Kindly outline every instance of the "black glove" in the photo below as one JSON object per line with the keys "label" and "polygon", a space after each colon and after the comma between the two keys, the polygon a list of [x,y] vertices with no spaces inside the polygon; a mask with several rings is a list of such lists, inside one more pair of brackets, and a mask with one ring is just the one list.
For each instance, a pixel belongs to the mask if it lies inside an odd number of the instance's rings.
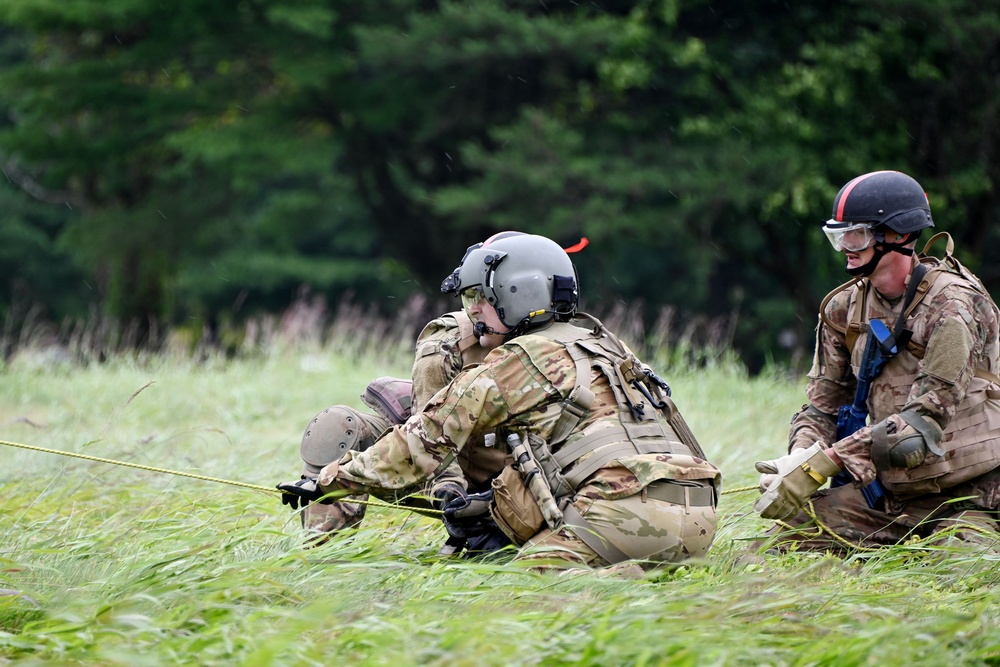
{"label": "black glove", "polygon": [[507,546],[512,544],[511,540],[496,526],[491,532],[487,532],[482,535],[468,539],[465,544],[464,557],[469,558],[483,556],[502,549]]}
{"label": "black glove", "polygon": [[[307,478],[303,476],[301,479],[293,482],[285,482],[277,484],[276,487],[282,491],[282,503],[290,506],[294,510],[300,507],[305,508],[309,503],[317,501],[326,494],[320,488],[316,478]],[[323,501],[327,503],[331,501]]]}
{"label": "black glove", "polygon": [[453,500],[444,506],[444,513],[443,520],[447,531],[452,537],[461,538],[468,538],[482,535],[495,529],[496,525],[489,513],[494,491],[490,489],[479,493],[464,495]]}
{"label": "black glove", "polygon": [[452,482],[447,482],[433,489],[432,493],[434,508],[442,510],[450,503],[455,500],[466,497],[467,493],[463,488],[456,483]]}

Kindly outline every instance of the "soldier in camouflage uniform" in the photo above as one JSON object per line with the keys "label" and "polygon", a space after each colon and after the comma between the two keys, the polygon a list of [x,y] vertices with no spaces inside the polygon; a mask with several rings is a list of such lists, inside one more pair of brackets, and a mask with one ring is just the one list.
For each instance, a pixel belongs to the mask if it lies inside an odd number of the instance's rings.
{"label": "soldier in camouflage uniform", "polygon": [[[462,368],[482,361],[488,351],[481,347],[468,314],[461,310],[444,314],[426,324],[417,338],[410,381],[387,377],[373,380],[360,398],[375,414],[363,412],[344,405],[334,405],[315,416],[304,432],[300,448],[303,465],[302,479],[317,477],[322,468],[350,451],[364,451],[390,426],[402,423],[456,376]],[[426,494],[442,494],[449,484],[467,485],[473,491],[482,491],[512,458],[501,449],[485,448],[481,438],[472,440],[452,466],[445,470],[422,491]],[[311,541],[319,541],[346,528],[360,526],[367,506],[364,502],[346,501],[310,504],[303,508],[301,518]],[[493,241],[521,233],[508,231],[495,234],[480,245],[487,246]],[[451,539],[448,551],[454,550],[461,541]],[[367,496],[362,494],[356,499],[366,502]]]}
{"label": "soldier in camouflage uniform", "polygon": [[[362,451],[370,447],[389,426],[403,423],[414,410],[425,404],[465,366],[478,364],[486,354],[473,333],[473,323],[463,310],[442,315],[426,324],[417,339],[411,381],[388,377],[375,379],[367,388],[361,399],[376,414],[371,414],[343,405],[332,406],[319,413],[309,424],[303,436],[300,452],[303,460],[303,478],[316,477],[323,467],[352,450]],[[510,460],[510,456],[495,448],[487,448],[477,439],[456,459],[457,471],[445,470],[426,491],[432,494],[437,487],[455,479],[467,480],[470,488],[478,491],[488,487],[490,481]],[[303,525],[310,533],[310,539],[317,539],[361,524],[367,504],[345,500],[339,502],[307,505],[302,512]],[[368,500],[363,494],[358,500]]]}
{"label": "soldier in camouflage uniform", "polygon": [[[806,391],[809,402],[792,419],[787,457],[757,463],[763,495],[754,508],[765,518],[786,521],[785,528],[809,527],[808,531],[773,529],[782,545],[795,540],[800,548],[841,550],[846,545],[835,537],[868,547],[898,543],[913,536],[941,535],[941,539],[991,544],[997,540],[996,510],[1000,500],[1000,386],[998,378],[998,310],[981,281],[952,257],[951,237],[941,233],[929,241],[921,254],[914,254],[914,244],[923,229],[933,226],[927,197],[917,182],[900,172],[882,171],[858,176],[842,188],[834,202],[833,218],[823,228],[836,250],[846,254],[846,271],[856,278],[829,294],[821,309],[814,362]],[[886,322],[898,350],[872,384],[868,399],[869,425],[839,439],[835,436],[838,410],[853,400],[870,320]],[[925,254],[939,237],[947,240],[946,256],[942,261]],[[817,534],[813,518],[801,509],[808,499],[822,528]],[[827,477],[849,483],[818,491]],[[869,502],[860,491],[877,489]]]}
{"label": "soldier in camouflage uniform", "polygon": [[519,446],[518,467],[506,467],[487,493],[469,494],[460,489],[441,499],[449,532],[461,536],[496,529],[538,558],[543,556],[561,563],[601,566],[632,560],[651,565],[705,555],[715,534],[720,471],[705,458],[669,396],[669,388],[593,317],[575,313],[578,300],[576,270],[565,251],[544,236],[520,235],[469,249],[450,288],[461,296],[484,348],[492,350],[479,366],[466,369],[404,424],[390,428],[369,450],[352,452],[324,468],[317,479],[278,484],[278,488],[302,502],[315,501],[335,489],[372,494],[390,500],[402,498],[448,468],[475,437]]}

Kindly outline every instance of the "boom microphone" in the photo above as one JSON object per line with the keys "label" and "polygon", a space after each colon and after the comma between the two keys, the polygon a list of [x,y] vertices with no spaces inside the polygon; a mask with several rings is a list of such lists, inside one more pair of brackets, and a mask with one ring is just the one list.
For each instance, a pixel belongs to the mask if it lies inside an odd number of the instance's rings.
{"label": "boom microphone", "polygon": [[474,336],[479,337],[489,334],[497,334],[502,333],[493,329],[483,322],[479,321],[474,324]]}

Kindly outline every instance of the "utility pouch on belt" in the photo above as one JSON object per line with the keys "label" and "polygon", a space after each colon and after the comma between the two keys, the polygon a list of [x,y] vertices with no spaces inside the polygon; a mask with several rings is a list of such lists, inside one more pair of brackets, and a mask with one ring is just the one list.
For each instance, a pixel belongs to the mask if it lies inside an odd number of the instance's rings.
{"label": "utility pouch on belt", "polygon": [[521,473],[511,466],[507,466],[492,482],[494,495],[490,513],[498,527],[515,545],[521,546],[541,529],[545,521],[537,502],[522,480]]}

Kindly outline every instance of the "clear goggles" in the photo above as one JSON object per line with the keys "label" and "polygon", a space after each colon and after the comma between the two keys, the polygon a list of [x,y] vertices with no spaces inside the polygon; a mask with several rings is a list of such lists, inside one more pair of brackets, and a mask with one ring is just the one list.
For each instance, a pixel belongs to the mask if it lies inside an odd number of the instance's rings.
{"label": "clear goggles", "polygon": [[876,240],[872,230],[871,224],[866,222],[858,223],[841,222],[829,219],[823,228],[824,232],[834,249],[839,252],[859,252],[871,246]]}
{"label": "clear goggles", "polygon": [[487,302],[486,294],[480,286],[475,286],[463,290],[460,294],[462,302],[463,308],[467,311],[480,302]]}

